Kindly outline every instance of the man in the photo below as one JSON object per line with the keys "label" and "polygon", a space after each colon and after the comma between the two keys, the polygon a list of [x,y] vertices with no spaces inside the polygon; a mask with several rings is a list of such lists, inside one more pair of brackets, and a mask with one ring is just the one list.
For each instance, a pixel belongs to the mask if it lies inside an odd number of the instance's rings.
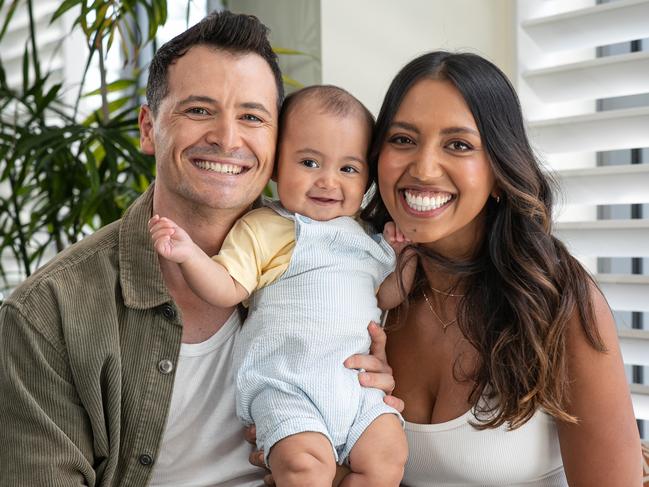
{"label": "man", "polygon": [[[267,29],[254,17],[225,12],[213,14],[160,48],[151,63],[146,105],[139,116],[142,151],[156,156],[157,182],[129,208],[124,217],[63,252],[19,287],[0,309],[0,408],[3,420],[0,429],[0,485],[77,485],[100,486],[181,485],[258,486],[265,471],[247,463],[251,447],[243,440],[243,428],[235,418],[233,376],[230,363],[232,345],[241,321],[236,310],[211,307],[191,292],[176,267],[158,260],[148,236],[147,221],[155,213],[180,221],[206,253],[215,255],[232,224],[252,205],[271,175],[274,160],[278,111],[283,95],[280,71],[267,39]],[[389,370],[384,362],[382,332],[374,332],[376,356],[352,358],[347,365],[379,372]],[[394,381],[388,373],[363,375],[364,382],[390,391]]]}

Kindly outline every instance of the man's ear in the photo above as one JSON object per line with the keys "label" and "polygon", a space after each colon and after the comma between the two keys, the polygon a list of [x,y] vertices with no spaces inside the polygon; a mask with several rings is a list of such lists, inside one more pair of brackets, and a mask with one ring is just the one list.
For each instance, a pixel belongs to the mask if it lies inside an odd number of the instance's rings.
{"label": "man's ear", "polygon": [[153,113],[148,105],[142,105],[139,112],[138,119],[140,134],[140,144],[141,150],[144,154],[151,155],[155,154],[154,132],[153,121]]}

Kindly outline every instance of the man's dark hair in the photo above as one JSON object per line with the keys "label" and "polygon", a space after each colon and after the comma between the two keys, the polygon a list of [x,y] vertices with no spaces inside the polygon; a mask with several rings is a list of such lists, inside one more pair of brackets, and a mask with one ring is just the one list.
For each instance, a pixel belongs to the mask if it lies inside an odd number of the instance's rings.
{"label": "man's dark hair", "polygon": [[168,88],[167,74],[169,66],[185,54],[191,48],[198,45],[202,45],[237,54],[255,53],[262,57],[268,64],[275,78],[278,93],[277,106],[279,112],[284,96],[284,91],[281,73],[278,63],[277,56],[273,51],[267,37],[270,30],[256,17],[251,15],[237,14],[225,10],[212,12],[198,23],[166,43],[157,50],[150,64],[146,94],[148,105],[155,116],[161,102],[167,94]]}

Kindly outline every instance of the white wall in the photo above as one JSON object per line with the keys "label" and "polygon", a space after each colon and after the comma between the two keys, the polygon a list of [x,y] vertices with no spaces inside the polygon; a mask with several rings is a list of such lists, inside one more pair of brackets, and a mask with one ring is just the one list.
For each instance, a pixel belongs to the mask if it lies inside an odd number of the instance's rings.
{"label": "white wall", "polygon": [[339,85],[347,89],[364,102],[373,113],[377,114],[389,84],[400,68],[419,54],[436,49],[471,51],[484,56],[499,66],[514,81],[516,76],[515,58],[515,17],[514,0],[321,0],[321,30],[322,82]]}

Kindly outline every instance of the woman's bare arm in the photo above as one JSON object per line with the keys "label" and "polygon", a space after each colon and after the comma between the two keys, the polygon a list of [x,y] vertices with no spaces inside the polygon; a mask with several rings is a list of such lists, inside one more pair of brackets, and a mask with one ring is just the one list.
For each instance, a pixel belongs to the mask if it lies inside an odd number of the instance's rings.
{"label": "woman's bare arm", "polygon": [[558,426],[560,443],[564,466],[569,484],[574,487],[589,487],[595,485],[614,487],[640,486],[642,482],[641,447],[618,341],[616,327],[609,306],[599,290],[594,285],[591,292],[597,329],[607,350],[603,353],[596,350],[589,344],[577,316],[569,323],[566,346],[570,383],[568,412],[578,418],[578,424],[560,422]]}

